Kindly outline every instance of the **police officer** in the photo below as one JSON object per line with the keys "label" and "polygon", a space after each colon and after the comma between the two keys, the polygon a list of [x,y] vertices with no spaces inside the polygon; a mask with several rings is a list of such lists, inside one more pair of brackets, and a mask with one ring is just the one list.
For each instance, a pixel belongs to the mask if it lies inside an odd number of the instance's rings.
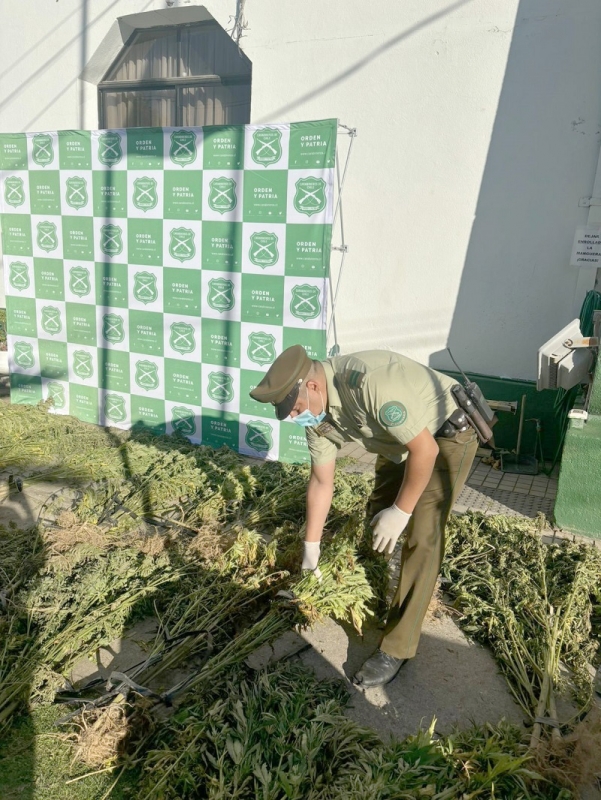
{"label": "police officer", "polygon": [[256,401],[273,404],[279,421],[288,418],[305,428],[311,459],[311,473],[307,490],[306,533],[302,569],[318,570],[321,536],[333,495],[336,452],[346,442],[354,440],[376,455],[375,484],[367,509],[373,530],[373,548],[379,552],[391,554],[402,532],[407,530],[402,549],[400,577],[379,647],[354,677],[355,682],[367,687],[385,684],[394,678],[406,660],[415,656],[424,617],[432,595],[444,553],[445,527],[450,511],[465,482],[477,448],[477,437],[449,391],[456,381],[395,352],[373,350],[335,357],[322,362],[310,360],[303,346],[295,345],[281,353],[251,395]]}

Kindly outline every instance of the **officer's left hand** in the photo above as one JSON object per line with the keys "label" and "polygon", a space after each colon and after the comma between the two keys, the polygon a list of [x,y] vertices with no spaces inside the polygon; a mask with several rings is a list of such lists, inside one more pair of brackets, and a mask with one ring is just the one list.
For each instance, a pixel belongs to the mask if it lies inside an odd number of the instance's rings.
{"label": "officer's left hand", "polygon": [[393,504],[392,506],[383,510],[374,516],[370,524],[374,528],[373,535],[373,549],[379,552],[391,554],[401,534],[407,525],[411,516]]}

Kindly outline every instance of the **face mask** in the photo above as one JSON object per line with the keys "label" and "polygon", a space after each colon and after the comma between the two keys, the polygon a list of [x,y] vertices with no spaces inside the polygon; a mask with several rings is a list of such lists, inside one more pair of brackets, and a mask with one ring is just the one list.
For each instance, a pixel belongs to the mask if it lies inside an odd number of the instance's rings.
{"label": "face mask", "polygon": [[[322,401],[322,412],[317,416],[312,413],[309,408],[293,418],[293,422],[303,427],[313,427],[321,423],[325,417],[326,414],[323,402],[323,398],[320,392],[320,397]],[[307,391],[307,402],[309,402],[308,395],[308,388]]]}

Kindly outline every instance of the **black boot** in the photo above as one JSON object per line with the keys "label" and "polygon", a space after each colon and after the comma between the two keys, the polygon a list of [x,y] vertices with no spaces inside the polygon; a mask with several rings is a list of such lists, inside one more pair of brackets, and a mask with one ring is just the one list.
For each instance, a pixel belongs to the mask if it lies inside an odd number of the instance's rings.
{"label": "black boot", "polygon": [[363,665],[353,678],[353,682],[365,688],[384,685],[392,681],[407,660],[396,658],[378,649]]}

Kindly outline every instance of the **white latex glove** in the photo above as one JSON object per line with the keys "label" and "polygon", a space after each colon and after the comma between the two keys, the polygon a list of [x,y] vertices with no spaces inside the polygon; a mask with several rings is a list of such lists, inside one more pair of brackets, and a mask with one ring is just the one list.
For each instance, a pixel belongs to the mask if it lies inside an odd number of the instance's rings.
{"label": "white latex glove", "polygon": [[371,522],[371,526],[374,528],[373,535],[373,549],[379,552],[391,554],[401,534],[409,522],[411,515],[403,511],[394,504],[392,506],[381,511],[375,515]]}
{"label": "white latex glove", "polygon": [[304,541],[304,547],[303,558],[301,566],[302,570],[311,570],[317,578],[321,580],[321,573],[318,567],[318,563],[320,554],[320,541],[312,542]]}

